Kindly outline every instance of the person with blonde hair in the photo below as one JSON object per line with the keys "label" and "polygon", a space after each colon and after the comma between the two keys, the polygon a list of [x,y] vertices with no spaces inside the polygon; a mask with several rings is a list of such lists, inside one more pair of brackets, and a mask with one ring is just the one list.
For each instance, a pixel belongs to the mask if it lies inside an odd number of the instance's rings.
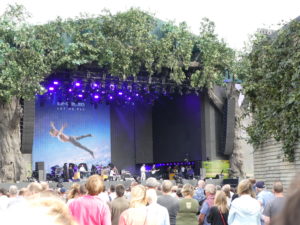
{"label": "person with blonde hair", "polygon": [[214,201],[214,205],[215,206],[211,207],[210,212],[207,218],[208,223],[209,223],[212,225],[225,225],[229,224],[227,222],[228,217],[229,209],[227,205],[227,197],[224,191],[217,191]]}
{"label": "person with blonde hair", "polygon": [[53,194],[51,195],[48,191],[48,196],[46,197],[43,196],[45,192],[42,192],[33,196],[25,202],[20,206],[14,207],[7,210],[5,214],[1,215],[1,224],[11,224],[34,225],[41,225],[39,224],[48,225],[78,225],[73,218],[64,202],[59,199],[58,197]]}
{"label": "person with blonde hair", "polygon": [[247,179],[246,180],[242,180],[239,184],[237,190],[239,197],[232,201],[228,217],[228,224],[231,225],[245,225],[243,224],[252,225],[260,225],[261,223],[260,219],[261,215],[261,211],[260,213],[261,208],[260,204],[255,198],[255,194],[253,190],[251,182]]}
{"label": "person with blonde hair", "polygon": [[73,200],[69,205],[69,209],[71,213],[77,222],[81,225],[111,225],[111,215],[110,210],[107,204],[100,199],[97,195],[103,191],[104,187],[104,183],[99,175],[94,175],[89,177],[86,184],[86,188],[88,192],[88,195],[83,196],[79,198]]}
{"label": "person with blonde hair", "polygon": [[158,225],[154,222],[156,222],[155,218],[152,217],[152,218],[148,215],[148,211],[146,206],[147,202],[146,197],[146,189],[147,188],[142,185],[137,185],[133,187],[132,188],[131,193],[130,208],[121,213],[119,221],[119,225]]}
{"label": "person with blonde hair", "polygon": [[43,186],[39,183],[33,182],[34,183],[30,183],[27,187],[28,193],[28,195],[33,195],[39,193],[43,191]]}
{"label": "person with blonde hair", "polygon": [[80,185],[81,184],[75,183],[71,186],[71,188],[68,193],[67,198],[67,204],[69,205],[72,201],[80,196]]}
{"label": "person with blonde hair", "polygon": [[182,189],[181,191],[184,198],[179,201],[179,210],[176,217],[176,225],[198,225],[197,217],[198,207],[199,209],[199,204],[197,200],[193,199],[194,191],[194,187],[190,184],[185,184]]}
{"label": "person with blonde hair", "polygon": [[225,194],[227,198],[227,204],[229,208],[232,200],[233,193],[231,192],[231,188],[230,184],[225,184],[222,188],[222,190]]}

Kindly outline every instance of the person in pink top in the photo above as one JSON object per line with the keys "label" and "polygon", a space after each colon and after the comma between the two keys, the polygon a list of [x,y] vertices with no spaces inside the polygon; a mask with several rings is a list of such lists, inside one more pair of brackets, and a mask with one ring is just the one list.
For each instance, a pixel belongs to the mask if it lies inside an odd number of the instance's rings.
{"label": "person in pink top", "polygon": [[111,225],[111,215],[110,210],[106,202],[104,202],[97,196],[104,188],[104,183],[99,175],[90,176],[86,184],[86,188],[88,192],[88,195],[83,196],[76,199],[69,204],[69,209],[71,213],[79,225]]}

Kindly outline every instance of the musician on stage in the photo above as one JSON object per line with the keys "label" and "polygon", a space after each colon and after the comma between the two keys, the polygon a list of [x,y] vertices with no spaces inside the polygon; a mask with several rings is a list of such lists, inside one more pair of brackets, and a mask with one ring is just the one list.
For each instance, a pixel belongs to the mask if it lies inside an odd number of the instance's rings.
{"label": "musician on stage", "polygon": [[140,169],[141,173],[141,180],[146,180],[146,168],[145,164],[143,164]]}
{"label": "musician on stage", "polygon": [[156,178],[157,177],[157,173],[159,170],[160,169],[156,169],[156,167],[154,163],[151,170],[151,177],[155,177]]}

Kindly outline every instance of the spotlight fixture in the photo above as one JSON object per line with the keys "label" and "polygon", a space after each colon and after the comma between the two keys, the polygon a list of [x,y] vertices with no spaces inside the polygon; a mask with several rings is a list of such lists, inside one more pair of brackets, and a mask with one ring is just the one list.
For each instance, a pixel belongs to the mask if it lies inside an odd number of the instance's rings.
{"label": "spotlight fixture", "polygon": [[75,82],[75,87],[80,87],[81,85],[82,84],[78,81]]}
{"label": "spotlight fixture", "polygon": [[110,86],[109,87],[111,91],[114,91],[115,89],[115,85],[114,84],[110,84]]}
{"label": "spotlight fixture", "polygon": [[173,98],[175,93],[178,95],[186,95],[192,93],[198,96],[200,91],[198,89],[190,88],[186,85],[180,86],[166,78],[150,77],[145,76],[121,78],[110,75],[104,76],[104,74],[97,76],[98,74],[87,77],[83,77],[79,75],[77,76],[71,76],[66,78],[58,79],[58,76],[52,78],[52,80],[49,79],[44,85],[47,91],[47,95],[53,99],[53,101],[60,101],[73,102],[86,101],[87,97],[91,104],[109,103],[107,104],[115,103],[120,105],[125,104],[130,105],[135,105],[136,103],[149,104],[153,104],[161,96],[165,96],[171,99]]}

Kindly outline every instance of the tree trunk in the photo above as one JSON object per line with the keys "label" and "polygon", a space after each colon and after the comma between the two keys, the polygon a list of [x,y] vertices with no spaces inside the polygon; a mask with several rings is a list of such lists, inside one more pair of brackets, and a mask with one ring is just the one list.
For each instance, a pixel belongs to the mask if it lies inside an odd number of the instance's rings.
{"label": "tree trunk", "polygon": [[230,158],[230,176],[233,177],[245,178],[244,158],[243,151],[244,151],[242,142],[243,140],[242,134],[243,130],[243,128],[240,122],[243,114],[243,108],[238,105],[238,102],[239,92],[235,89],[234,84],[230,84],[230,85],[231,86],[227,87],[228,94],[228,98],[232,97],[235,98],[235,126],[234,130],[235,134],[234,137],[234,141],[233,152]]}
{"label": "tree trunk", "polygon": [[20,125],[20,119],[22,115],[22,110],[19,99],[14,97],[8,102],[0,105],[0,182],[11,182],[22,181],[26,179],[26,172],[24,160],[20,150],[21,148]]}
{"label": "tree trunk", "polygon": [[244,161],[245,160],[243,154],[242,135],[242,130],[243,128],[241,127],[240,120],[242,115],[242,111],[238,104],[236,100],[236,106],[235,127],[235,131],[234,146],[232,155],[230,159],[230,163],[231,167],[230,174],[233,177],[245,178]]}

